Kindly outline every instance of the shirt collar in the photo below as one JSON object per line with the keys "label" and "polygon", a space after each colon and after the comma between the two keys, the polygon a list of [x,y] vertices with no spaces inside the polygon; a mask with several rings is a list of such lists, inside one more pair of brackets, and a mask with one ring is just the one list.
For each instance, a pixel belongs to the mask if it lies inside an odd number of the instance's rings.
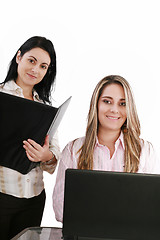
{"label": "shirt collar", "polygon": [[37,91],[33,89],[33,98],[39,100],[37,101],[41,101],[37,92],[35,92]]}
{"label": "shirt collar", "polygon": [[[122,131],[121,131],[120,135],[116,142],[115,141],[115,146],[119,147],[118,146],[120,142],[123,148],[124,149],[125,149],[124,140],[124,135]],[[96,144],[97,146],[101,146],[101,145],[98,140],[98,137],[96,137]]]}
{"label": "shirt collar", "polygon": [[125,149],[124,139],[124,135],[122,131],[121,131],[120,135],[116,142],[116,144],[119,140],[120,142],[121,143],[123,148]]}
{"label": "shirt collar", "polygon": [[3,87],[5,90],[15,90],[16,92],[17,89],[21,89],[16,83],[14,80],[9,80],[11,81],[6,82]]}
{"label": "shirt collar", "polygon": [[[20,89],[20,90],[23,94],[22,88],[16,84],[17,83],[13,80],[9,80],[11,81],[6,82],[3,87],[5,90],[10,90],[15,91],[19,89]],[[40,101],[40,99],[38,93],[37,94],[36,90],[33,89],[33,96],[34,100],[36,100]]]}

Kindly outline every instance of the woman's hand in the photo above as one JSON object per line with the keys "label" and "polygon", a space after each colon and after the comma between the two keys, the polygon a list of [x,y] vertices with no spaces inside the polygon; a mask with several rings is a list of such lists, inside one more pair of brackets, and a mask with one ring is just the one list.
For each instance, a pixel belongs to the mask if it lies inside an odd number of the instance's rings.
{"label": "woman's hand", "polygon": [[48,161],[52,159],[54,157],[52,152],[49,149],[49,136],[47,135],[45,139],[44,145],[42,146],[37,143],[33,140],[29,139],[26,141],[25,139],[23,142],[24,145],[23,146],[26,151],[26,154],[29,160],[35,162],[40,162],[38,161],[44,162]]}

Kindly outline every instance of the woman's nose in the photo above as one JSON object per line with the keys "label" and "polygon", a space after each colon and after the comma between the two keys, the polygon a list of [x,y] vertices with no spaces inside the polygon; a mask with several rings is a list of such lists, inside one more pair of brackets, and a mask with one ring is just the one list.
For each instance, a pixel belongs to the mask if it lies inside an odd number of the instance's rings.
{"label": "woman's nose", "polygon": [[33,73],[37,73],[38,71],[38,66],[34,65],[36,66],[33,66],[31,70]]}
{"label": "woman's nose", "polygon": [[113,113],[118,113],[119,112],[118,107],[117,105],[112,105],[110,111]]}

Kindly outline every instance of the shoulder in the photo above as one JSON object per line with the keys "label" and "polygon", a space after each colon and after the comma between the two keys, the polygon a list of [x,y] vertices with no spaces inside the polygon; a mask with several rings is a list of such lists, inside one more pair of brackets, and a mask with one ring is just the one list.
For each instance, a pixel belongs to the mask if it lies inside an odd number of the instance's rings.
{"label": "shoulder", "polygon": [[61,167],[63,166],[64,168],[64,166],[68,168],[69,167],[73,168],[77,168],[77,164],[79,156],[79,150],[80,150],[83,143],[83,139],[85,138],[79,138],[69,142],[65,147],[62,152],[60,159],[60,163],[59,163]]}
{"label": "shoulder", "polygon": [[146,154],[146,155],[150,154],[149,155],[153,153],[155,151],[153,146],[151,142],[143,140],[142,138],[141,140],[141,148],[142,146],[141,152]]}
{"label": "shoulder", "polygon": [[158,157],[157,152],[152,144],[153,143],[151,143],[147,141],[141,140],[142,150],[141,148],[140,163],[139,172],[148,173],[160,173],[160,162]]}
{"label": "shoulder", "polygon": [[69,142],[65,147],[63,151],[67,149],[68,150],[73,152],[74,151],[78,151],[82,146],[84,142],[84,138],[86,137],[82,137],[75,139]]}
{"label": "shoulder", "polygon": [[1,83],[0,86],[0,91],[3,92],[11,94],[15,94],[13,93],[16,92],[17,89],[20,88],[15,82],[14,80],[11,80],[5,83]]}

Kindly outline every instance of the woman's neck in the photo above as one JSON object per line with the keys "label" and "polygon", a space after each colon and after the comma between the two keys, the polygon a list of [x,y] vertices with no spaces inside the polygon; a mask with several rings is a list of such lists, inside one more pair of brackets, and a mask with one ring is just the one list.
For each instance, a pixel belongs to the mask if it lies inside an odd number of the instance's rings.
{"label": "woman's neck", "polygon": [[23,92],[24,98],[31,100],[33,100],[33,95],[31,91],[31,93],[26,91],[23,89]]}
{"label": "woman's neck", "polygon": [[16,83],[16,84],[22,88],[23,92],[24,98],[28,99],[33,100],[33,88],[34,87],[30,86],[23,84],[24,83],[17,80]]}
{"label": "woman's neck", "polygon": [[118,138],[120,135],[120,131],[111,131],[107,130],[105,131],[101,129],[99,129],[98,132],[98,139],[99,143],[108,147],[110,151],[110,156],[112,157],[113,154],[115,150],[115,143]]}
{"label": "woman's neck", "polygon": [[[117,130],[119,131],[114,131],[110,130],[112,131],[107,130],[105,131],[101,129],[99,129],[98,132],[98,139],[101,144],[102,141],[103,145],[107,145],[108,142],[109,143],[115,143],[118,138],[120,135],[121,131]],[[104,144],[105,142],[106,144]]]}

